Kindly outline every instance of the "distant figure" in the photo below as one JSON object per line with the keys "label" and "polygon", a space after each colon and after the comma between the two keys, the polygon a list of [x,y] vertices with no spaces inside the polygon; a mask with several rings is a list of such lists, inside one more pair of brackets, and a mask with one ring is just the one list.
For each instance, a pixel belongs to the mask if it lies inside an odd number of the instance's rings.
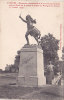
{"label": "distant figure", "polygon": [[52,84],[52,80],[54,77],[54,69],[53,71],[54,66],[51,62],[50,60],[49,65],[47,65],[47,69],[46,78],[46,83],[48,84]]}
{"label": "distant figure", "polygon": [[29,15],[26,16],[26,20],[24,20],[21,16],[20,14],[19,18],[24,22],[27,23],[27,31],[25,35],[26,41],[27,39],[27,43],[29,46],[29,41],[28,36],[29,34],[34,37],[38,44],[39,44],[38,38],[39,40],[41,35],[40,32],[37,28],[32,25],[35,24],[36,24],[36,20],[32,19],[33,18]]}

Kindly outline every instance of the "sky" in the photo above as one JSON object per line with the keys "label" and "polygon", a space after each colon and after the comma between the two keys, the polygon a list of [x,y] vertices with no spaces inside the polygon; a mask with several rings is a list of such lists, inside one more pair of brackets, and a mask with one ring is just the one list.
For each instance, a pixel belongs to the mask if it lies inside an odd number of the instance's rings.
{"label": "sky", "polygon": [[[1,12],[0,16],[1,14],[0,19],[0,68],[4,69],[7,63],[8,64],[14,64],[15,55],[17,55],[17,51],[21,49],[24,45],[25,44],[26,44],[25,34],[27,30],[27,26],[26,23],[22,22],[22,21],[19,17],[20,13],[21,15],[25,20],[26,15],[29,14],[34,18],[32,19],[36,19],[36,23],[37,22],[35,26],[36,27],[40,30],[41,34],[41,36],[47,35],[49,33],[53,34],[53,35],[55,38],[60,40],[60,24],[62,24],[62,31],[61,40],[62,38],[61,42],[61,46],[63,46],[63,13],[62,2],[60,7],[26,7],[22,9],[18,8],[9,8],[7,4],[7,0],[3,0],[5,1],[1,1],[1,6],[0,4],[1,9],[0,14]],[[29,37],[30,44],[36,44],[36,42],[34,38],[30,36]],[[59,50],[58,52],[60,59],[62,54],[61,51],[61,50]],[[60,44],[59,45],[60,47]]]}

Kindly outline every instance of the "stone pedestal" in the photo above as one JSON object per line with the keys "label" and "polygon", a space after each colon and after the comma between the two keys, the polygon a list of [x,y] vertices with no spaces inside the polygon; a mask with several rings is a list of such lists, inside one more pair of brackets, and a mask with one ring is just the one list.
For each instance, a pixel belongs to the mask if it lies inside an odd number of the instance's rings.
{"label": "stone pedestal", "polygon": [[18,85],[26,87],[33,87],[44,86],[42,85],[46,84],[46,80],[44,74],[44,66],[43,57],[43,53],[42,49],[41,49],[37,47],[25,47],[27,48],[23,48],[21,49],[20,58],[19,70],[18,79]]}

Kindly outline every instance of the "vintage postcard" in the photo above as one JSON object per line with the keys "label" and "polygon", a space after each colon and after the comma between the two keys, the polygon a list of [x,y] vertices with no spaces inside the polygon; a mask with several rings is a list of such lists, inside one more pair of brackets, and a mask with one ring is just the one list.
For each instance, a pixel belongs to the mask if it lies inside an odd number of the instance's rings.
{"label": "vintage postcard", "polygon": [[64,21],[63,23],[64,15],[64,1],[56,0],[53,1],[49,0],[0,0],[0,99],[10,99],[33,100],[64,100],[64,40],[63,42],[64,34]]}

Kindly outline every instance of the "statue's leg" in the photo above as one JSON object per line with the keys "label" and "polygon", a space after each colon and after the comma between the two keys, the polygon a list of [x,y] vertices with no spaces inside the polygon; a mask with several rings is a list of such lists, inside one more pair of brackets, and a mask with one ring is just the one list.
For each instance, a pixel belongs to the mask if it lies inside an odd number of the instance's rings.
{"label": "statue's leg", "polygon": [[36,42],[37,40],[38,45],[40,45],[40,41],[38,39],[40,38],[36,37],[35,38]]}
{"label": "statue's leg", "polygon": [[29,41],[28,37],[29,33],[27,32],[26,31],[25,37],[27,41],[28,46],[29,45]]}
{"label": "statue's leg", "polygon": [[38,38],[36,36],[35,39],[37,42],[38,44]]}

